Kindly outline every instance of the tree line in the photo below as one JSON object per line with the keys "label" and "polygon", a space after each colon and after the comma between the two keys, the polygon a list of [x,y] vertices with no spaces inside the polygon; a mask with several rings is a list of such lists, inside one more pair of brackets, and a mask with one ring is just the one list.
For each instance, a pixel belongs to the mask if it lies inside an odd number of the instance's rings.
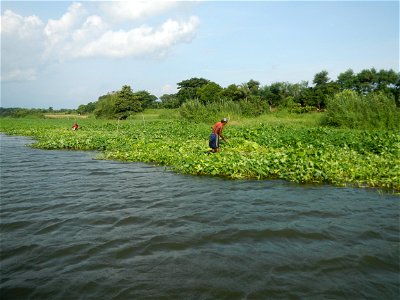
{"label": "tree line", "polygon": [[61,109],[57,110],[50,107],[46,109],[39,108],[27,109],[29,108],[14,107],[8,108],[0,107],[0,117],[7,117],[18,118],[31,117],[42,118],[47,114],[71,114],[76,112],[76,110],[74,109]]}
{"label": "tree line", "polygon": [[322,110],[326,108],[328,99],[345,90],[350,90],[362,95],[378,92],[394,98],[396,105],[400,107],[399,95],[400,91],[400,74],[392,70],[378,70],[371,68],[356,73],[351,69],[339,74],[336,80],[331,80],[327,71],[321,71],[315,75],[311,84],[305,80],[299,83],[277,82],[267,85],[261,86],[260,82],[252,79],[245,83],[239,84],[232,84],[224,88],[217,83],[204,78],[191,78],[177,83],[178,92],[173,94],[163,94],[160,99],[146,91],[133,92],[131,87],[126,85],[119,91],[109,93],[99,97],[98,101],[79,106],[77,111],[81,113],[94,113],[96,117],[125,119],[130,115],[141,111],[147,108],[178,108],[189,101],[195,100],[204,105],[225,101],[232,101],[236,103],[240,103],[243,111],[247,112],[247,115],[257,115],[272,109],[285,107],[294,112],[305,112],[315,110]]}
{"label": "tree line", "polygon": [[321,109],[325,108],[327,99],[335,94],[344,90],[352,90],[364,95],[368,93],[381,91],[394,96],[399,107],[400,105],[399,99],[400,85],[400,74],[392,70],[382,70],[378,71],[373,68],[363,70],[357,74],[350,69],[340,74],[335,82],[330,79],[327,71],[322,71],[316,74],[311,85],[306,81],[294,84],[287,82],[276,82],[269,85],[261,86],[259,82],[252,79],[246,83],[240,85],[232,84],[225,88],[223,88],[216,83],[202,78],[194,78],[177,83],[179,91],[176,94],[164,95],[159,98],[162,99],[161,106],[167,108],[176,108],[181,106],[185,102],[190,99],[198,99],[201,103],[205,104],[223,99],[235,101],[248,100],[246,101],[255,102],[259,101],[267,103],[271,108],[284,106],[285,107],[295,104],[305,107],[309,106]]}
{"label": "tree line", "polygon": [[132,88],[128,85],[124,85],[120,91],[114,91],[99,97],[97,102],[91,102],[86,105],[80,105],[77,110],[77,112],[82,114],[93,113],[98,118],[104,118],[127,119],[129,116],[142,111],[147,108],[154,107],[157,97],[144,90],[143,91],[133,92]]}
{"label": "tree line", "polygon": [[[299,83],[277,82],[267,85],[261,86],[260,82],[252,79],[245,83],[239,84],[231,84],[224,88],[217,83],[204,78],[195,77],[177,83],[178,92],[173,94],[163,94],[160,99],[144,90],[134,92],[130,85],[125,85],[118,91],[114,91],[101,96],[96,101],[80,105],[75,112],[82,114],[93,114],[98,118],[123,119],[149,108],[162,108],[171,109],[178,108],[195,100],[197,104],[206,106],[223,102],[232,102],[239,105],[244,115],[254,116],[278,108],[286,107],[289,111],[299,113],[317,110],[324,110],[327,106],[328,99],[341,92],[348,90],[364,96],[371,93],[379,93],[394,99],[396,106],[400,108],[400,74],[391,69],[387,70],[371,68],[355,73],[351,68],[339,74],[336,80],[329,78],[328,72],[324,70],[314,75],[312,85],[305,81]],[[52,108],[46,110],[15,108],[0,108],[0,116],[9,116],[22,117],[28,115],[40,115],[44,113],[55,112]]]}

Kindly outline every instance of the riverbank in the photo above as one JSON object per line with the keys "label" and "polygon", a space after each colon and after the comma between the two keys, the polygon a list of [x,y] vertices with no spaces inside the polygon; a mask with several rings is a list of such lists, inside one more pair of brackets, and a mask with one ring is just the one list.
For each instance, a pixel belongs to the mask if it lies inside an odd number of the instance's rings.
{"label": "riverbank", "polygon": [[400,136],[397,132],[363,131],[331,128],[318,126],[318,114],[292,117],[278,114],[262,116],[256,119],[240,120],[228,123],[224,132],[230,143],[221,145],[221,151],[217,154],[208,154],[208,137],[211,124],[195,124],[165,115],[156,115],[153,110],[150,118],[145,114],[131,120],[122,121],[98,120],[89,118],[79,120],[80,130],[71,131],[71,120],[59,119],[1,119],[0,131],[9,134],[35,137],[36,143],[32,146],[44,149],[61,149],[96,150],[100,151],[99,159],[146,162],[166,166],[177,172],[186,174],[219,176],[235,179],[281,179],[301,183],[327,183],[339,186],[375,187],[400,192]]}

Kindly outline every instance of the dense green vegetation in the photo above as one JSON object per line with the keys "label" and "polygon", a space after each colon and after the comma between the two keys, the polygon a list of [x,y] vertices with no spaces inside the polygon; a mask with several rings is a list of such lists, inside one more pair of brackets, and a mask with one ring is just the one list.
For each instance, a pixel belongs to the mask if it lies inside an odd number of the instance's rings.
{"label": "dense green vegetation", "polygon": [[[129,85],[125,85],[118,91],[110,92],[85,105],[81,105],[75,110],[0,108],[1,132],[34,137],[37,141],[34,146],[46,149],[100,150],[103,159],[150,162],[167,166],[175,171],[187,174],[214,175],[232,178],[281,179],[304,183],[329,183],[337,185],[347,185],[377,187],[400,191],[400,74],[390,70],[377,70],[373,68],[364,70],[357,74],[350,70],[340,74],[336,81],[331,80],[326,71],[315,74],[311,87],[307,82],[296,83],[278,82],[264,86],[252,79],[240,85],[232,84],[224,88],[212,81],[202,78],[193,78],[177,83],[178,93],[162,95],[160,99],[146,91],[134,92]],[[218,154],[207,154],[210,125],[222,118],[227,117],[231,120],[225,134],[229,139],[229,143],[222,146]],[[79,131],[71,131],[72,120],[79,117]],[[49,119],[64,116],[69,119]]]}
{"label": "dense green vegetation", "polygon": [[322,121],[322,125],[327,125],[337,127],[342,127],[358,129],[370,129],[393,130],[400,129],[400,110],[396,106],[394,99],[385,93],[380,92],[370,93],[366,95],[361,95],[353,91],[346,90],[335,95],[328,100],[327,111]]}
{"label": "dense green vegetation", "polygon": [[167,166],[175,171],[187,174],[223,176],[229,178],[280,179],[304,183],[328,183],[338,185],[347,185],[377,187],[400,191],[400,132],[390,131],[337,129],[318,126],[322,117],[319,113],[299,115],[281,112],[230,122],[224,132],[230,143],[221,146],[221,151],[217,154],[208,154],[208,138],[211,124],[189,122],[181,119],[175,112],[151,110],[143,114],[125,121],[85,119],[79,121],[81,129],[77,131],[70,130],[71,121],[60,119],[1,119],[1,131],[10,134],[33,136],[36,140],[35,147],[46,149],[65,149],[98,150],[100,158],[127,161],[137,161],[153,163]]}
{"label": "dense green vegetation", "polygon": [[159,98],[163,101],[157,106],[167,108],[178,108],[184,103],[190,100],[198,100],[201,104],[205,105],[223,100],[238,103],[245,101],[251,104],[256,102],[256,109],[248,110],[246,114],[253,113],[256,115],[277,108],[283,107],[292,109],[298,112],[306,112],[310,110],[321,110],[326,108],[327,100],[336,94],[345,90],[350,90],[363,95],[370,93],[379,92],[386,94],[394,98],[397,106],[400,106],[399,96],[400,92],[400,74],[392,70],[378,70],[373,68],[363,70],[357,74],[350,69],[338,75],[337,80],[331,80],[328,75],[328,71],[321,71],[315,75],[311,85],[304,80],[300,83],[276,82],[263,86],[257,81],[252,79],[245,83],[239,84],[232,84],[224,88],[212,81],[202,78],[193,78],[176,83],[179,91],[175,94],[164,95]]}
{"label": "dense green vegetation", "polygon": [[[118,91],[113,91],[101,96],[95,101],[80,105],[73,113],[83,114],[94,114],[97,118],[116,119],[124,119],[150,108],[178,108],[189,101],[189,106],[200,104],[204,106],[220,104],[232,106],[231,102],[235,104],[235,110],[240,112],[242,116],[256,116],[274,110],[283,108],[298,113],[323,110],[327,107],[329,100],[337,94],[346,90],[352,91],[361,96],[377,93],[393,99],[397,107],[400,107],[400,74],[392,70],[378,70],[371,68],[355,73],[351,69],[339,74],[336,80],[330,80],[327,70],[316,73],[311,84],[306,81],[298,83],[276,82],[263,86],[257,81],[252,79],[242,84],[231,84],[224,88],[217,83],[203,78],[191,78],[177,83],[178,92],[174,94],[164,94],[158,98],[144,90],[134,92],[130,85],[125,85]],[[34,109],[30,110],[21,108],[17,109],[0,109],[0,116],[6,116],[19,117],[29,115],[36,116],[43,116],[41,110]]]}
{"label": "dense green vegetation", "polygon": [[55,110],[51,107],[47,109],[42,109],[14,108],[6,108],[0,107],[0,117],[24,118],[28,117],[31,118],[45,118],[47,114],[54,114],[67,115],[71,114],[75,112],[75,110],[71,109],[65,109]]}

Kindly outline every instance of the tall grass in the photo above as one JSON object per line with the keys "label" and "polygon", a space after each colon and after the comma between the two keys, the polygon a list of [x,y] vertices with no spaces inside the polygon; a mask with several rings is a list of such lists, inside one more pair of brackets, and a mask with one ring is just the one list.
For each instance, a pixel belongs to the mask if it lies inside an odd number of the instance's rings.
{"label": "tall grass", "polygon": [[239,103],[234,102],[230,100],[222,100],[204,105],[198,100],[189,100],[182,105],[179,110],[180,115],[186,119],[190,120],[197,123],[203,122],[210,123],[225,117],[231,120],[238,120],[242,117],[242,112]]}
{"label": "tall grass", "polygon": [[400,113],[393,98],[383,93],[370,93],[367,95],[360,95],[353,91],[346,90],[335,95],[328,101],[327,110],[321,121],[321,124],[336,127],[358,129],[373,129],[396,130],[400,129]]}

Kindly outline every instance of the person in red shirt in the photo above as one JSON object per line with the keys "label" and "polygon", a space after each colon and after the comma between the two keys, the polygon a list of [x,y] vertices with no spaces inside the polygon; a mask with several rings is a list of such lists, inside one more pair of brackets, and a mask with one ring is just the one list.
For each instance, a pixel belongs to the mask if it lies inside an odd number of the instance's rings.
{"label": "person in red shirt", "polygon": [[227,142],[226,138],[222,135],[223,127],[227,124],[228,120],[227,118],[223,118],[220,122],[215,123],[212,127],[212,133],[210,134],[209,141],[209,147],[211,148],[211,152],[216,153],[214,152],[218,152],[219,146],[219,141],[220,137],[223,141]]}
{"label": "person in red shirt", "polygon": [[79,127],[77,123],[74,123],[72,127],[72,130],[75,130],[73,131],[78,130]]}

